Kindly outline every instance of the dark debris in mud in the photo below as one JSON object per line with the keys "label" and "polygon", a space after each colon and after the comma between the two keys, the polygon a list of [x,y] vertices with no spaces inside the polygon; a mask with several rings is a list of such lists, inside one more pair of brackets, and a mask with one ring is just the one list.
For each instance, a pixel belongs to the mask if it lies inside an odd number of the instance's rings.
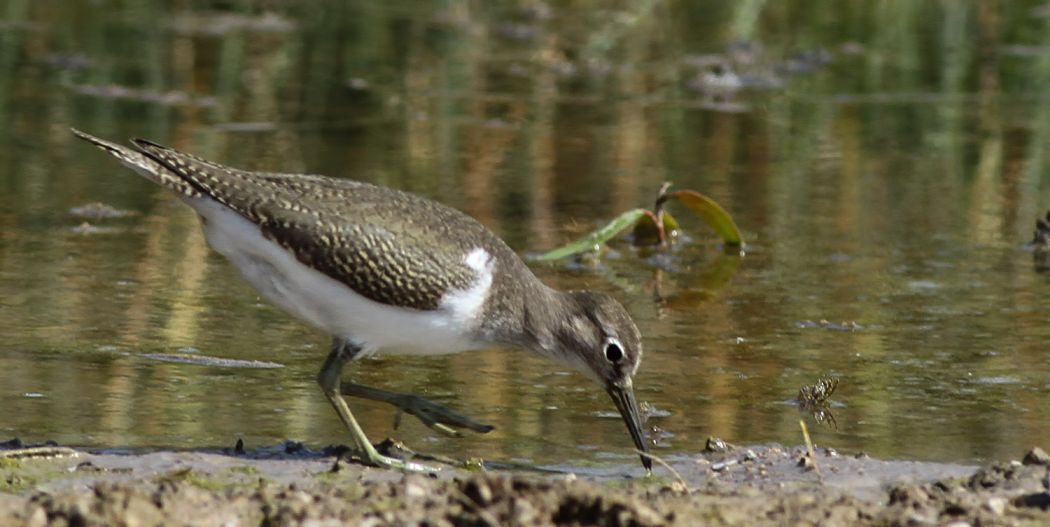
{"label": "dark debris in mud", "polygon": [[[674,525],[1050,525],[1050,494],[1047,489],[1048,466],[1045,452],[1034,448],[1019,461],[997,463],[978,469],[955,465],[875,460],[863,455],[842,455],[829,448],[817,448],[822,475],[797,466],[806,448],[773,445],[737,447],[712,437],[703,453],[669,460],[679,474],[674,478],[660,472],[653,478],[626,478],[620,475],[537,474],[499,471],[476,473],[446,468],[438,476],[397,473],[334,460],[334,449],[313,451],[293,441],[253,451],[244,447],[205,452],[108,453],[80,451],[70,458],[25,458],[0,467],[0,480],[21,482],[0,492],[0,524],[69,525],[235,524],[240,525],[350,524],[357,525]],[[6,449],[25,448],[21,443],[4,443]]]}
{"label": "dark debris in mud", "polygon": [[890,489],[887,511],[892,513],[891,519],[900,524],[911,523],[940,524],[953,521],[963,521],[970,524],[989,525],[1005,525],[1030,523],[1034,525],[1050,524],[1050,495],[1040,481],[1047,473],[1047,467],[1040,465],[1026,465],[1015,461],[1008,463],[996,463],[978,470],[970,477],[965,479],[945,480],[919,485],[902,485]]}

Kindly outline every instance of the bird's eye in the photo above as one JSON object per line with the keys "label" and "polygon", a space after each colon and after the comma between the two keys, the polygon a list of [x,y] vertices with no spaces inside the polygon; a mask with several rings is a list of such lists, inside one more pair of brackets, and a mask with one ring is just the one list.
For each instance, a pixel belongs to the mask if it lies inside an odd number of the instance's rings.
{"label": "bird's eye", "polygon": [[620,344],[617,340],[611,339],[606,343],[604,352],[607,360],[613,363],[617,363],[623,358],[624,354]]}

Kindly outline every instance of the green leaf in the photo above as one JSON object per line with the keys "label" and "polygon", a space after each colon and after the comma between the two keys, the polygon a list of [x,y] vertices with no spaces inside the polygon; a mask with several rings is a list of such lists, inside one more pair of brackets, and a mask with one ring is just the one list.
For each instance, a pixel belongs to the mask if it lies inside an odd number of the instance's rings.
{"label": "green leaf", "polygon": [[640,208],[628,211],[617,217],[604,226],[575,241],[538,256],[536,260],[556,260],[579,253],[593,250],[599,245],[614,237],[630,227],[649,211]]}
{"label": "green leaf", "polygon": [[679,190],[665,194],[665,199],[676,199],[695,213],[713,228],[722,238],[725,244],[732,246],[740,246],[743,242],[739,229],[728,213],[711,198],[692,190]]}
{"label": "green leaf", "polygon": [[675,218],[671,214],[665,210],[663,213],[663,221],[665,233],[670,236],[672,232],[676,231],[680,228],[679,224]]}

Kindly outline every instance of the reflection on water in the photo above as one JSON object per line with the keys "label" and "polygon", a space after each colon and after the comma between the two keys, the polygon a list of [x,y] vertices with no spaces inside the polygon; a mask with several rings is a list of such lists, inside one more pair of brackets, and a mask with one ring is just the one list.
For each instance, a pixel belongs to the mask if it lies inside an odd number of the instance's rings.
{"label": "reflection on water", "polygon": [[[618,12],[571,6],[409,6],[221,12],[131,7],[103,12],[87,4],[57,11],[41,3],[11,0],[0,23],[0,271],[0,435],[73,444],[180,447],[272,443],[290,437],[318,445],[348,440],[314,381],[328,341],[261,301],[205,243],[190,209],[70,136],[69,125],[107,137],[143,136],[239,167],[343,175],[418,192],[470,212],[524,253],[549,249],[650,198],[665,180],[709,194],[731,211],[750,243],[745,258],[725,256],[700,225],[687,222],[691,238],[667,254],[640,253],[621,243],[596,266],[536,266],[537,273],[555,286],[609,290],[632,310],[645,336],[646,355],[635,386],[661,431],[657,454],[697,451],[712,434],[733,442],[801,441],[793,399],[800,387],[828,374],[841,379],[832,406],[838,428],[809,427],[817,443],[879,455],[965,461],[1016,454],[1050,435],[1050,281],[1023,248],[1034,222],[1050,205],[1045,177],[1050,139],[1050,18],[1031,15],[1038,2],[954,4],[918,2],[813,8],[802,2],[655,2]],[[484,436],[445,440],[407,418],[396,435],[420,451],[535,462],[634,463],[629,438],[602,390],[563,368],[518,351],[486,350],[443,357],[377,359],[357,364],[346,373],[362,383],[428,395],[498,429]],[[246,369],[156,360],[176,353],[278,363],[283,369]],[[392,411],[360,401],[354,408],[374,440],[391,433]],[[98,202],[131,214],[86,216],[73,208]]]}

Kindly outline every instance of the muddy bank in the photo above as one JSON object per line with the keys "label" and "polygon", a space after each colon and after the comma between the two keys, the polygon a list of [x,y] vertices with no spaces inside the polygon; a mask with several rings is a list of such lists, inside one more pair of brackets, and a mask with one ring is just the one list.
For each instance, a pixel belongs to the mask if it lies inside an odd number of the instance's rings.
{"label": "muddy bank", "polygon": [[445,467],[434,475],[410,475],[364,467],[336,459],[332,451],[313,451],[292,443],[254,450],[130,452],[53,448],[0,450],[0,524],[55,525],[150,525],[154,524],[233,525],[329,524],[394,525],[528,525],[597,524],[620,525],[918,525],[1050,525],[1050,458],[1038,451],[980,468],[960,465],[877,460],[819,449],[814,460],[806,459],[805,449],[772,445],[741,448],[711,442],[708,451],[667,460],[678,474],[661,467],[648,479],[635,466],[572,474],[530,471],[469,471]]}

